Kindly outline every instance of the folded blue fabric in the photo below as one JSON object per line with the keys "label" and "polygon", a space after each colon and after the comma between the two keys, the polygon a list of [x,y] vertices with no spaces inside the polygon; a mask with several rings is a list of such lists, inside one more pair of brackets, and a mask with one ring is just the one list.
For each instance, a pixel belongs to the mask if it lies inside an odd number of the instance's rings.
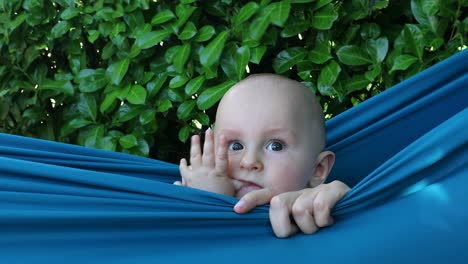
{"label": "folded blue fabric", "polygon": [[467,245],[468,197],[465,190],[468,184],[468,56],[468,51],[463,51],[327,122],[329,148],[337,153],[337,163],[329,180],[340,179],[353,187],[349,194],[338,203],[333,213],[338,221],[333,227],[323,229],[314,235],[298,235],[288,239],[277,239],[272,233],[268,218],[268,206],[262,206],[245,215],[239,215],[232,211],[235,198],[172,185],[179,176],[177,165],[135,156],[4,134],[0,134],[0,258],[2,263],[150,263],[159,262],[182,263],[195,262],[214,263],[303,262],[334,263],[340,262],[355,263],[466,263],[468,259]]}

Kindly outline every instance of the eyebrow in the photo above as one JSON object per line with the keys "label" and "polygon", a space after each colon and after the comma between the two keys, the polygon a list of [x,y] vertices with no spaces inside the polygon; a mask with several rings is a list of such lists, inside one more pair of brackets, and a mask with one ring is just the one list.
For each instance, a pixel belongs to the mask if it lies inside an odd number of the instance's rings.
{"label": "eyebrow", "polygon": [[[264,135],[266,136],[270,136],[276,134],[282,134],[288,137],[288,138],[295,139],[297,138],[295,134],[292,132],[286,129],[282,128],[273,128],[265,131]],[[219,132],[222,134],[232,136],[240,136],[240,134],[237,130],[233,129],[223,129]]]}

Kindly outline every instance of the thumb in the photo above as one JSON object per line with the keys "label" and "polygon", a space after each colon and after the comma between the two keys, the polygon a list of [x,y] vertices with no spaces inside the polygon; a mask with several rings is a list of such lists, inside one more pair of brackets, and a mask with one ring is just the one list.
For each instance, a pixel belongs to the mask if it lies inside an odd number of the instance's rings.
{"label": "thumb", "polygon": [[257,206],[262,205],[269,203],[272,198],[275,194],[269,189],[264,188],[266,189],[262,189],[248,193],[241,198],[236,204],[234,207],[235,212],[240,214],[249,212],[251,210]]}

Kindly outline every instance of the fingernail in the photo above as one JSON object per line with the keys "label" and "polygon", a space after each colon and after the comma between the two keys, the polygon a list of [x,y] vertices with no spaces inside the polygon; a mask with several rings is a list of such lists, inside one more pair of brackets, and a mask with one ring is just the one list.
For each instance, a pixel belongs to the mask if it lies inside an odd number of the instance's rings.
{"label": "fingernail", "polygon": [[241,200],[233,207],[236,209],[243,209],[247,206],[246,205],[245,201]]}

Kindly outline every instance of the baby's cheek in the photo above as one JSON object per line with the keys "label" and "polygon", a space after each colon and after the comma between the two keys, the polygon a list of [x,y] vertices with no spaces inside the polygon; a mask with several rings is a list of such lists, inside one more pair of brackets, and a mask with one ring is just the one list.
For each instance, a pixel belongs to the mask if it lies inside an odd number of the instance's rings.
{"label": "baby's cheek", "polygon": [[228,161],[227,176],[233,178],[234,178],[233,176],[236,171],[238,166],[235,164],[238,164],[238,160],[237,162],[235,158],[228,157]]}
{"label": "baby's cheek", "polygon": [[270,185],[280,192],[284,192],[295,191],[300,190],[306,187],[308,181],[304,174],[303,168],[299,168],[296,166],[291,166],[291,164],[277,164],[279,165],[272,174],[275,176],[271,180]]}

